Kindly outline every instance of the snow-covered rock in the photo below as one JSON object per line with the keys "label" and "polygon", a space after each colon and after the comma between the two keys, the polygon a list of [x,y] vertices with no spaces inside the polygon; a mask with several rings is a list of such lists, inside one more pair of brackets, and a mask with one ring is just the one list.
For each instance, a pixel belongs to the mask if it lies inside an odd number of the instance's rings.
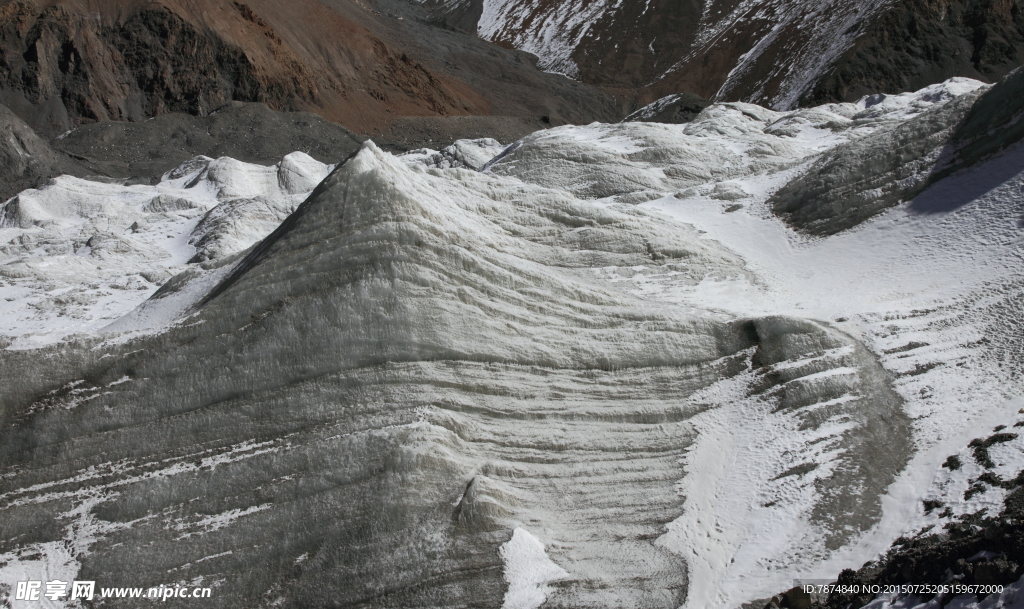
{"label": "snow-covered rock", "polygon": [[458,140],[449,146],[440,151],[428,149],[420,149],[406,153],[401,157],[408,163],[419,164],[440,169],[445,169],[453,167],[479,170],[506,148],[496,140],[489,138],[482,138],[474,140]]}
{"label": "snow-covered rock", "polygon": [[[683,3],[655,0],[633,3],[616,0],[551,0],[543,3],[530,0],[430,0],[425,3],[436,13],[475,19],[476,32],[481,38],[535,54],[539,68],[591,83],[657,93],[692,92],[713,100],[740,100],[783,110],[792,109],[843,61],[851,62],[852,49],[877,20],[901,5],[890,0],[707,0]],[[888,76],[898,83],[912,82],[923,73],[952,75],[956,70],[948,61],[922,57],[924,65],[910,63],[916,67],[884,63],[844,73],[846,84],[857,89]],[[925,21],[946,19],[929,10],[909,13]],[[917,21],[898,11],[891,19]],[[928,47],[922,35],[912,46]]]}

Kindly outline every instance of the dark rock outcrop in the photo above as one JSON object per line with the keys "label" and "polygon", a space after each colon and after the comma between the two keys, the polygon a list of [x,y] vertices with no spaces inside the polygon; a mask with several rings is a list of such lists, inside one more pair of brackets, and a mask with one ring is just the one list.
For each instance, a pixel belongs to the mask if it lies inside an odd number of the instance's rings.
{"label": "dark rock outcrop", "polygon": [[963,76],[991,82],[999,79],[1024,62],[1024,4],[1018,0],[911,0],[896,3],[872,22],[851,48],[834,62],[833,67],[801,101],[804,106],[836,101],[853,101],[865,95],[881,92],[913,91],[954,76]]}
{"label": "dark rock outcrop", "polygon": [[[814,602],[806,606],[815,609],[845,609],[862,607],[873,599],[875,595],[862,593],[865,587],[906,584],[920,584],[937,585],[945,583],[986,586],[1004,585],[1016,582],[1024,573],[1024,470],[1013,479],[1004,481],[990,471],[982,475],[978,484],[1003,487],[1009,490],[1000,513],[993,517],[986,517],[981,512],[952,519],[940,530],[930,529],[913,538],[902,537],[896,540],[888,553],[880,560],[868,563],[859,569],[846,569],[839,574],[836,583],[857,592],[815,596]],[[775,606],[794,607],[799,606],[780,596]],[[956,594],[940,595],[939,601],[944,607]],[[999,439],[997,434],[985,440],[978,439],[979,444]],[[920,595],[923,603],[930,595]]]}
{"label": "dark rock outcrop", "polygon": [[[837,579],[836,584],[862,588],[866,586],[926,582],[937,584],[948,581],[948,572],[961,577],[952,583],[967,585],[989,586],[1010,584],[1020,578],[1020,563],[1008,558],[1007,552],[977,548],[1005,549],[1020,559],[1020,544],[1014,541],[1022,537],[1024,530],[1018,519],[1013,524],[991,525],[965,524],[967,528],[981,527],[981,532],[964,536],[950,535],[938,535],[921,540],[902,540],[880,564],[866,566],[859,570],[844,570]],[[835,594],[824,601],[812,604],[811,609],[841,609],[862,607],[874,599],[874,594]],[[993,559],[969,561],[980,552],[991,552],[997,556]],[[953,595],[946,595],[950,601]]]}
{"label": "dark rock outcrop", "polygon": [[695,119],[712,102],[691,93],[683,93],[665,97],[634,112],[626,117],[625,121],[638,121],[677,124],[688,123]]}
{"label": "dark rock outcrop", "polygon": [[88,173],[87,169],[73,159],[54,150],[27,125],[5,106],[0,105],[0,201],[4,201],[21,190],[37,185],[40,181],[62,173],[81,174]]}

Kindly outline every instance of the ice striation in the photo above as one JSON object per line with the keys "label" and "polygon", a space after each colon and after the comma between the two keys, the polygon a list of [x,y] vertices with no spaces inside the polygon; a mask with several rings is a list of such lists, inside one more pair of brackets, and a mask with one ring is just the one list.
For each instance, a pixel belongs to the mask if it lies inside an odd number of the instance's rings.
{"label": "ice striation", "polygon": [[[678,198],[685,198],[707,188],[717,189],[724,199],[743,199],[734,180],[778,176],[785,180],[792,176],[783,172],[806,161],[833,158],[839,153],[819,156],[821,152],[865,147],[869,135],[883,139],[896,128],[905,129],[923,114],[941,116],[940,134],[950,132],[949,103],[969,108],[971,100],[958,97],[985,87],[981,82],[964,79],[955,79],[912,94],[866,98],[856,103],[833,104],[781,113],[750,104],[736,102],[711,105],[692,121],[682,125],[630,122],[611,125],[568,126],[536,132],[510,147],[485,167],[487,171],[573,192],[578,196],[590,198],[618,197],[623,202],[637,203],[663,196],[666,191],[679,190]],[[934,146],[935,141],[923,141],[922,147]],[[869,167],[864,173],[874,176]]]}
{"label": "ice striation", "polygon": [[[56,344],[0,350],[6,388],[0,399],[0,585],[30,574],[61,573],[114,586],[211,585],[211,606],[506,607],[732,607],[788,588],[792,579],[829,577],[886,549],[893,539],[936,520],[922,510],[921,498],[954,495],[965,481],[944,476],[941,461],[1021,407],[1020,313],[1024,290],[1021,232],[1024,152],[1018,147],[980,158],[903,204],[882,209],[850,229],[821,238],[793,228],[775,213],[771,197],[812,171],[828,154],[978,102],[977,83],[954,81],[916,94],[780,113],[747,104],[713,104],[689,124],[626,123],[552,128],[505,147],[481,140],[395,157],[368,143],[318,183],[315,167],[294,189],[302,203],[253,247],[242,213],[260,219],[268,207],[249,202],[285,196],[280,166],[234,182],[204,158],[163,181],[168,195],[210,203],[177,233],[184,245],[203,222],[222,238],[184,250],[177,274],[127,316]],[[156,188],[120,204],[139,213],[177,214],[186,206]],[[1010,443],[992,449],[1007,470],[1024,467],[1024,451]],[[75,204],[73,226],[86,225],[87,205]]]}
{"label": "ice striation", "polygon": [[440,169],[457,168],[466,168],[476,170],[483,168],[487,163],[502,152],[506,148],[499,142],[491,138],[483,138],[472,140],[459,140],[439,151],[426,148],[412,151],[401,155],[406,162],[412,164],[418,164],[428,167]]}
{"label": "ice striation", "polygon": [[[1024,72],[1017,70],[993,88],[978,88],[976,81],[953,79],[942,86],[929,87],[913,95],[905,94],[897,96],[876,95],[863,98],[859,104],[866,109],[861,114],[891,115],[895,112],[908,117],[905,122],[834,148],[815,160],[810,170],[775,193],[771,200],[772,210],[800,229],[825,236],[853,227],[886,209],[910,200],[937,181],[1017,143],[1022,137],[1018,113],[1013,117],[1013,103],[1024,91]],[[913,204],[922,212],[949,210],[928,208],[923,201]],[[978,195],[980,191],[961,200],[965,202]]]}

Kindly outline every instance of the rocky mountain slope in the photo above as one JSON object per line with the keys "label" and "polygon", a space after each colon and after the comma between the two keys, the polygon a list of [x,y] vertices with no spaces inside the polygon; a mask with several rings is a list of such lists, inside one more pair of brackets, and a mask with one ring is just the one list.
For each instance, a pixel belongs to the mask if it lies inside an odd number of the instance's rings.
{"label": "rocky mountain slope", "polygon": [[506,115],[581,121],[613,118],[617,111],[610,97],[590,88],[538,71],[525,55],[496,48],[470,36],[429,25],[421,7],[395,2],[375,4],[308,0],[289,2],[216,0],[211,2],[119,0],[5,0],[0,7],[0,100],[44,136],[56,136],[87,121],[138,120],[172,111],[204,116],[230,101],[265,102],[274,110],[308,110],[356,131],[367,132],[386,127],[397,116]]}
{"label": "rocky mountain slope", "polygon": [[[869,93],[912,91],[957,75],[993,82],[1024,61],[1024,15],[1018,0],[979,0],[891,2],[884,0],[723,0],[629,3],[607,1],[433,0],[418,3],[404,0],[300,0],[288,3],[224,0],[196,3],[179,0],[3,0],[0,4],[0,101],[44,137],[53,137],[91,121],[138,121],[173,111],[203,117],[230,101],[267,103],[273,110],[308,111],[360,133],[403,142],[406,131],[453,134],[448,140],[482,136],[457,117],[478,116],[504,117],[501,130],[516,136],[553,124],[617,120],[641,106],[666,96],[685,93],[719,101],[742,100],[777,109],[853,100]],[[407,117],[420,117],[421,123],[402,123]]]}
{"label": "rocky mountain slope", "polygon": [[313,114],[298,112],[274,112],[264,104],[232,102],[204,118],[181,113],[169,113],[141,123],[106,121],[86,125],[48,142],[6,108],[0,105],[0,124],[5,125],[7,136],[0,145],[0,198],[7,199],[26,188],[43,186],[51,179],[64,174],[84,178],[152,184],[184,161],[198,155],[213,157],[227,156],[251,163],[271,164],[293,151],[301,151],[327,163],[336,162],[354,152],[365,138]]}
{"label": "rocky mountain slope", "polygon": [[[789,588],[794,578],[828,578],[875,557],[899,537],[980,512],[995,518],[1012,488],[1001,485],[1024,466],[1020,442],[990,442],[990,466],[942,468],[952,453],[962,460],[1021,408],[1022,193],[1024,153],[1009,134],[1015,133],[1021,72],[994,86],[959,78],[915,92],[783,112],[745,103],[712,103],[686,124],[635,122],[553,127],[510,142],[481,139],[394,155],[365,140],[334,169],[299,151],[268,166],[200,156],[165,173],[157,184],[64,177],[17,194],[0,211],[0,371],[0,601],[19,608],[17,581],[52,578],[97,580],[99,586],[209,586],[211,607],[293,607],[735,607]],[[809,199],[807,222],[785,193],[848,178],[838,197],[872,189],[885,204],[865,206],[853,221],[823,193]],[[899,137],[915,155],[861,162],[883,137]],[[131,599],[105,598],[104,606],[134,606]],[[112,141],[131,133],[104,126]],[[840,157],[853,170],[833,176]],[[925,499],[949,509],[926,511]]]}
{"label": "rocky mountain slope", "polygon": [[38,135],[34,130],[7,108],[0,104],[0,198],[6,199],[24,189],[34,186],[40,181],[57,175],[83,173],[87,171],[81,164],[72,158],[54,151],[46,140]]}
{"label": "rocky mountain slope", "polygon": [[993,83],[1024,61],[1024,14],[1018,0],[977,0],[892,2],[888,0],[727,0],[622,2],[565,0],[526,2],[519,0],[299,0],[292,2],[216,0],[200,3],[183,0],[1,0],[0,5],[0,102],[46,138],[94,121],[136,121],[171,112],[205,116],[230,101],[265,103],[275,110],[311,112],[356,132],[402,142],[408,133],[452,134],[446,140],[483,136],[460,117],[496,117],[498,129],[516,137],[549,125],[617,120],[655,100],[684,93],[718,101],[745,101],[776,109],[854,100],[869,93],[913,91],[958,75]]}
{"label": "rocky mountain slope", "polygon": [[804,97],[804,103],[817,103],[839,99],[846,100],[880,91],[895,92],[914,90],[955,75],[990,81],[997,80],[1024,62],[1024,4],[1016,1],[973,0],[946,2],[912,0],[895,3],[868,24],[852,46],[833,62],[831,68]]}
{"label": "rocky mountain slope", "polygon": [[609,87],[638,90],[641,105],[670,94],[691,93],[721,101],[747,101],[778,109],[790,109],[800,104],[851,101],[870,93],[912,91],[957,75],[993,82],[1024,62],[1024,16],[1019,0],[978,0],[893,2],[886,0],[812,0],[797,2],[777,0],[728,0],[623,2],[607,0],[554,0],[539,2],[516,0],[452,0],[426,3],[441,18],[455,19],[464,28],[473,18],[480,37],[537,54],[543,68]]}

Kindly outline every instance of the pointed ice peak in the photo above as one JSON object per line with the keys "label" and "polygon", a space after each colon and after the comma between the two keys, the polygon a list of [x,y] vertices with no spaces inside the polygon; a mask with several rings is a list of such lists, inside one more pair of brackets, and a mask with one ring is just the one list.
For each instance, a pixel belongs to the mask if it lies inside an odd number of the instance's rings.
{"label": "pointed ice peak", "polygon": [[353,158],[344,164],[344,170],[351,175],[368,171],[372,168],[380,165],[384,160],[384,153],[380,149],[371,139],[367,139],[361,145]]}

